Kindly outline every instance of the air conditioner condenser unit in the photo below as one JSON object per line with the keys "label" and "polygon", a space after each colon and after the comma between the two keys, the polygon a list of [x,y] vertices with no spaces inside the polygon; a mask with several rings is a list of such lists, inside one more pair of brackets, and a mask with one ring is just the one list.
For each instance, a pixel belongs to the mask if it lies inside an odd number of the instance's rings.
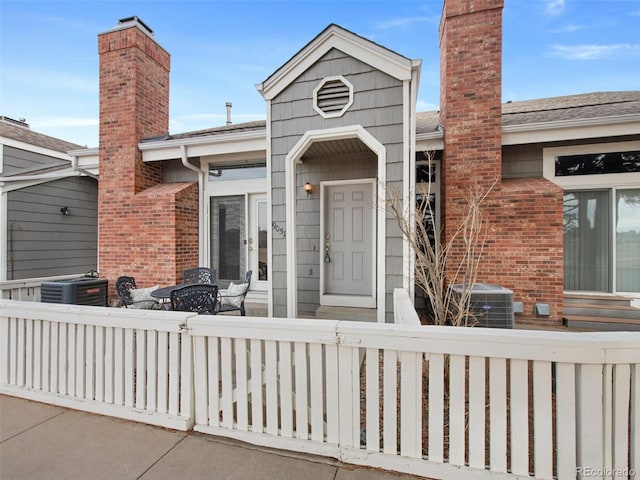
{"label": "air conditioner condenser unit", "polygon": [[41,287],[41,302],[50,303],[102,306],[107,306],[108,280],[89,277],[83,277],[75,279],[46,282],[42,282]]}
{"label": "air conditioner condenser unit", "polygon": [[514,328],[513,291],[503,287],[496,285],[480,283],[476,283],[472,285],[463,284],[453,285],[451,288],[456,296],[460,299],[466,289],[471,288],[470,299],[470,313],[477,323],[476,326],[494,328]]}

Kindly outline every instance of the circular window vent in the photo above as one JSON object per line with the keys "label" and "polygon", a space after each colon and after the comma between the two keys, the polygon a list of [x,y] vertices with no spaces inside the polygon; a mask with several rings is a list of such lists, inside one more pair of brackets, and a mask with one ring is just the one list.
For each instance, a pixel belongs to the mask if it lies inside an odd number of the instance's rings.
{"label": "circular window vent", "polygon": [[353,103],[353,85],[341,76],[325,78],[314,90],[314,109],[325,118],[330,118],[342,116]]}

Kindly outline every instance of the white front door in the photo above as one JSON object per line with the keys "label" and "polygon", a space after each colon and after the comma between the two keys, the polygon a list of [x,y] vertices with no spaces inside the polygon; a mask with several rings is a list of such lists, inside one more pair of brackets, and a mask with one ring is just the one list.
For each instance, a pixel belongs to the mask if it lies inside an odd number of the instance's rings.
{"label": "white front door", "polygon": [[375,184],[375,179],[355,180],[332,182],[322,182],[321,187],[321,293],[320,304],[325,305],[346,306],[376,308],[376,271]]}
{"label": "white front door", "polygon": [[268,281],[267,274],[268,259],[267,248],[268,229],[267,212],[268,212],[266,194],[249,194],[248,199],[249,215],[248,228],[249,232],[248,239],[248,269],[253,271],[251,288],[254,290],[267,290]]}

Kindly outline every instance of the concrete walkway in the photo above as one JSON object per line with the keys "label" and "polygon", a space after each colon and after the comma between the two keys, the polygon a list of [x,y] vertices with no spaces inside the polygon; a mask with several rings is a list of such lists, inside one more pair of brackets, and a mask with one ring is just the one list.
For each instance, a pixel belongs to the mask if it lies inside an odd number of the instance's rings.
{"label": "concrete walkway", "polygon": [[332,459],[257,447],[232,440],[191,432],[181,432],[63,408],[8,396],[0,395],[0,478],[4,480],[25,479],[33,480],[42,479],[116,479],[120,480],[135,479],[207,479],[244,480],[253,479],[296,480],[303,479],[326,480],[405,480],[421,478],[347,465]]}

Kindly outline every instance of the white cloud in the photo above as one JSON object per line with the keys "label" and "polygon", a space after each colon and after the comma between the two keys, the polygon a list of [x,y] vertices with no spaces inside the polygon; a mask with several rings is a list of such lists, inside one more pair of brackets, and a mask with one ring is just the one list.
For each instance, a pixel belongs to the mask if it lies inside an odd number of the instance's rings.
{"label": "white cloud", "polygon": [[584,29],[587,27],[583,25],[569,24],[554,30],[554,33],[569,33]]}
{"label": "white cloud", "polygon": [[82,76],[58,71],[33,68],[29,68],[18,67],[16,68],[9,68],[4,71],[5,76],[4,80],[10,80],[17,83],[38,85],[42,89],[44,79],[44,84],[47,88],[54,89],[62,88],[79,92],[97,93],[99,88],[97,75],[93,77]]}
{"label": "white cloud", "polygon": [[547,14],[553,16],[559,15],[564,12],[565,6],[565,0],[544,0],[545,6],[545,10]]}
{"label": "white cloud", "polygon": [[388,29],[408,26],[413,24],[420,23],[428,23],[439,22],[440,18],[439,16],[411,16],[413,17],[408,17],[392,18],[381,22],[377,22],[374,26],[379,29]]}
{"label": "white cloud", "polygon": [[605,59],[614,56],[618,57],[622,55],[631,56],[640,54],[640,44],[627,44],[620,44],[598,45],[593,44],[573,45],[556,45],[552,46],[552,55],[571,60],[588,60]]}
{"label": "white cloud", "polygon": [[57,128],[80,127],[89,127],[98,126],[98,117],[76,117],[54,116],[43,116],[41,117],[34,117],[28,121],[34,129],[41,128]]}

